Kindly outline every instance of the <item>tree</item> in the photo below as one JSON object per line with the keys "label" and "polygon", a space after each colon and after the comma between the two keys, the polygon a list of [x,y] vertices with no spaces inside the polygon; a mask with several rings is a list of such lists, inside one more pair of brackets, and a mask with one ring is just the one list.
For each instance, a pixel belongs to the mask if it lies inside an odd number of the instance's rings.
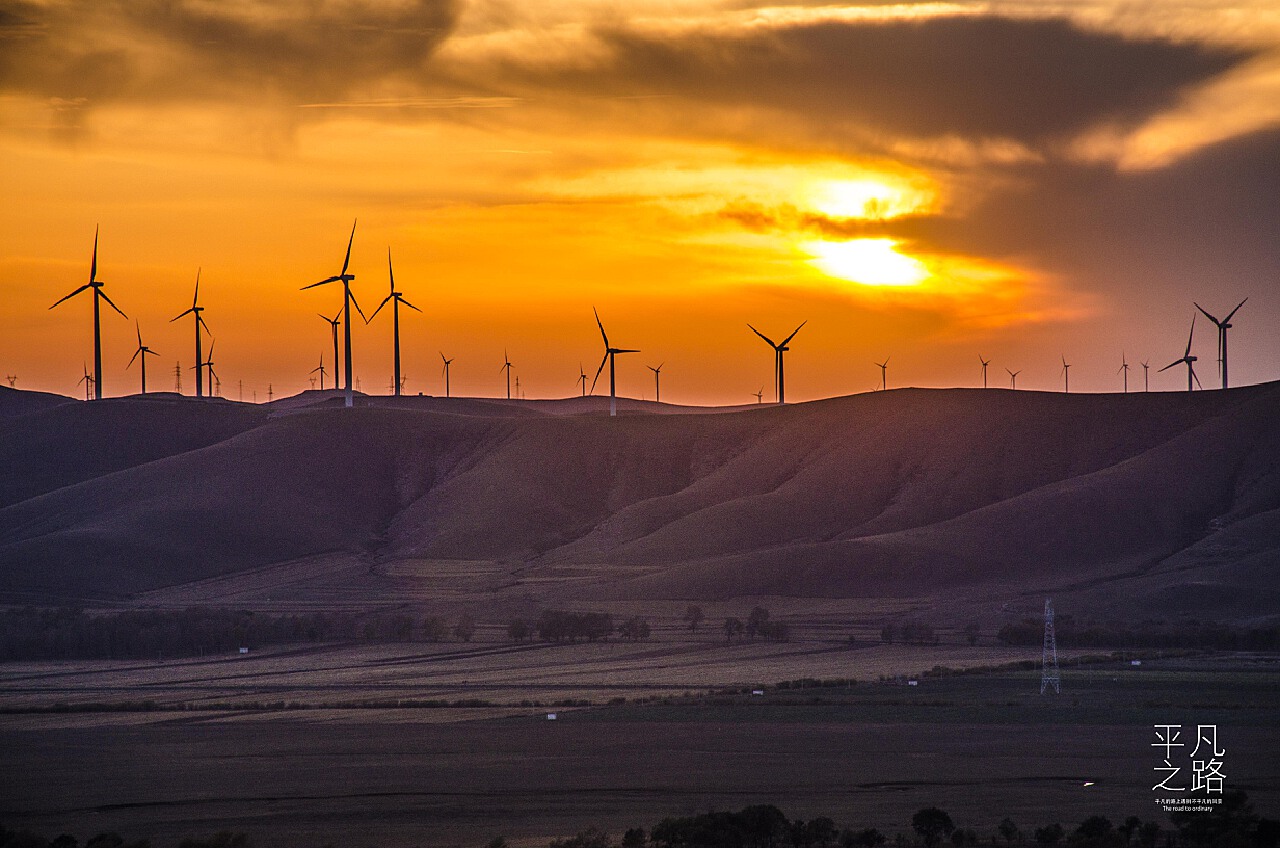
{"label": "tree", "polygon": [[1054,822],[1054,824],[1035,829],[1034,836],[1035,840],[1038,844],[1045,845],[1056,845],[1066,833],[1060,824]]}
{"label": "tree", "polygon": [[690,605],[686,610],[683,619],[688,625],[689,630],[696,633],[698,627],[705,618],[704,612],[700,606],[696,605]]}
{"label": "tree", "polygon": [[919,810],[912,818],[912,827],[919,835],[927,848],[936,848],[943,836],[950,836],[955,827],[949,815],[937,807],[930,807]]}
{"label": "tree", "polygon": [[849,830],[842,831],[840,838],[842,848],[876,848],[886,843],[887,837],[876,828],[869,828],[856,832]]}
{"label": "tree", "polygon": [[430,616],[423,619],[421,626],[424,640],[430,642],[439,642],[445,639],[448,631],[443,619],[434,616]]}
{"label": "tree", "polygon": [[897,633],[897,629],[895,625],[891,623],[884,626],[881,630],[881,640],[883,643],[890,644],[894,642]]}
{"label": "tree", "polygon": [[970,646],[976,646],[981,632],[979,624],[974,622],[965,626],[963,633],[967,641]]}
{"label": "tree", "polygon": [[453,629],[453,634],[456,639],[465,642],[469,642],[473,636],[476,630],[476,624],[474,619],[469,615],[463,614],[459,618]]}
{"label": "tree", "polygon": [[1021,834],[1017,826],[1009,817],[1002,819],[997,828],[1000,835],[1009,845],[1020,840]]}
{"label": "tree", "polygon": [[726,639],[731,641],[735,636],[739,636],[743,633],[744,627],[743,622],[739,619],[735,617],[729,617],[725,619],[723,628],[726,635]]}
{"label": "tree", "polygon": [[521,642],[529,638],[531,634],[530,628],[527,622],[523,619],[519,618],[515,618],[508,623],[507,630],[507,634],[510,639],[517,642]]}
{"label": "tree", "polygon": [[638,615],[627,620],[619,627],[618,632],[620,637],[633,641],[647,639],[651,632],[650,627],[646,620]]}
{"label": "tree", "polygon": [[645,831],[641,828],[631,828],[625,831],[621,844],[622,848],[644,848],[647,840]]}
{"label": "tree", "polygon": [[1254,809],[1245,792],[1239,789],[1226,791],[1222,796],[1220,804],[1215,805],[1210,812],[1172,812],[1169,817],[1184,843],[1194,846],[1207,846],[1219,844],[1225,841],[1229,834],[1235,834],[1244,839],[1251,837],[1259,822],[1259,817],[1254,813]]}
{"label": "tree", "polygon": [[760,631],[763,626],[768,622],[770,615],[768,610],[760,606],[756,606],[750,611],[745,627],[746,633],[749,638],[754,638]]}
{"label": "tree", "polygon": [[549,848],[611,848],[612,844],[608,834],[596,828],[589,828],[581,832],[572,838],[560,840],[554,840],[549,843]]}
{"label": "tree", "polygon": [[1142,824],[1141,819],[1136,816],[1129,816],[1121,826],[1117,827],[1117,830],[1124,838],[1126,845],[1132,844],[1134,834],[1140,830]]}

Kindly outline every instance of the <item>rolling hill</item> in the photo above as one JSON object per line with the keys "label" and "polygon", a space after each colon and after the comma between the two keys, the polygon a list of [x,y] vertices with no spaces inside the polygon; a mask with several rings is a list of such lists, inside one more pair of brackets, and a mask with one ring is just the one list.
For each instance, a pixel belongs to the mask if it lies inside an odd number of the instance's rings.
{"label": "rolling hill", "polygon": [[470,592],[551,604],[653,600],[721,601],[734,598],[1015,597],[1048,591],[1077,593],[1099,607],[1256,621],[1280,618],[1280,383],[1193,394],[1066,395],[998,390],[897,390],[787,406],[709,410],[630,402],[611,420],[600,397],[536,402],[429,398],[362,398],[354,410],[339,408],[334,394],[312,393],[263,406],[165,396],[35,404],[18,392],[0,393],[0,598],[10,602],[115,602],[174,587],[205,586],[201,599],[212,602],[241,575],[287,572],[305,595],[307,562],[345,568],[348,576],[325,597],[355,605],[414,584],[444,593],[461,580]]}

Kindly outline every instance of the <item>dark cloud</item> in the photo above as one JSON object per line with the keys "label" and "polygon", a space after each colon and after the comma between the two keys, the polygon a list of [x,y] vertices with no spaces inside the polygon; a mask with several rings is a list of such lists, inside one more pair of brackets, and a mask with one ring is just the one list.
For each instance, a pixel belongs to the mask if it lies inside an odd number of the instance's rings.
{"label": "dark cloud", "polygon": [[607,59],[592,68],[519,70],[524,81],[602,95],[675,95],[712,106],[761,107],[793,113],[797,122],[836,129],[853,123],[873,131],[928,137],[951,134],[969,137],[1001,137],[1034,141],[1066,136],[1099,122],[1135,123],[1173,104],[1181,90],[1216,76],[1248,57],[1234,49],[1084,31],[1063,20],[1013,20],[994,17],[945,17],[911,22],[833,22],[753,29],[746,33],[701,32],[654,35],[618,28],[597,33],[607,48]]}
{"label": "dark cloud", "polygon": [[458,14],[457,0],[421,0],[324,3],[302,0],[253,5],[197,3],[180,0],[56,0],[46,5],[0,0],[0,89],[89,105],[118,100],[145,102],[205,98],[252,102],[271,97],[301,100],[341,98],[395,77],[420,78],[424,62],[452,31]]}

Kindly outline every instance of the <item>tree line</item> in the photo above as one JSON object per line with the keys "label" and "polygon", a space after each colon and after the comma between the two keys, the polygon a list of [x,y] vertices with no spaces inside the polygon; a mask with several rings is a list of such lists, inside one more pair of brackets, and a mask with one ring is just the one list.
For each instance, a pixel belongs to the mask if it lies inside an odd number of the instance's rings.
{"label": "tree line", "polygon": [[[840,828],[830,817],[791,820],[775,805],[751,805],[737,812],[712,812],[691,816],[665,818],[647,830],[638,827],[626,830],[619,841],[598,828],[588,828],[571,837],[552,840],[547,848],[879,848],[891,842],[894,847],[965,848],[972,846],[1063,848],[1280,848],[1280,821],[1259,816],[1243,791],[1231,789],[1209,813],[1178,812],[1169,814],[1167,823],[1130,816],[1117,826],[1104,816],[1090,816],[1070,832],[1057,821],[1025,831],[1009,818],[1004,818],[993,833],[983,834],[957,825],[948,813],[936,806],[921,809],[912,816],[910,833],[897,833],[892,840],[876,828]],[[52,840],[27,830],[11,831],[0,825],[0,848],[81,848],[75,836],[64,833]],[[248,834],[221,831],[208,838],[184,839],[177,848],[255,848]],[[88,840],[83,848],[152,848],[149,839],[127,841],[115,832],[101,832]],[[501,835],[490,841],[484,848],[509,848]]]}
{"label": "tree line", "polygon": [[[1115,623],[1079,623],[1070,615],[1060,615],[1055,618],[1055,635],[1059,644],[1074,647],[1116,647],[1166,649],[1273,650],[1280,648],[1280,627],[1250,628],[1235,628],[1215,622],[1188,621],[1179,623],[1145,622],[1136,627]],[[1025,618],[1018,622],[1006,624],[997,631],[997,640],[1008,645],[1040,645],[1045,631],[1043,619]]]}

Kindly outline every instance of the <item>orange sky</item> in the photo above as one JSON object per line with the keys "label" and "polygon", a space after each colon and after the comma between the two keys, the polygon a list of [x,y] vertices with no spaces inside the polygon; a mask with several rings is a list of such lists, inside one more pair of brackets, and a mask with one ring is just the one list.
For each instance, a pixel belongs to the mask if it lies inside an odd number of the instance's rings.
{"label": "orange sky", "polygon": [[[108,396],[137,391],[135,318],[150,349],[150,388],[173,390],[175,364],[192,390],[190,321],[168,322],[189,305],[197,267],[224,397],[302,391],[322,353],[331,368],[329,329],[316,314],[338,309],[340,288],[298,289],[338,271],[353,217],[360,219],[353,250],[354,292],[369,315],[387,293],[386,249],[393,249],[398,287],[424,313],[401,313],[407,392],[441,393],[440,350],[451,356],[454,394],[501,395],[504,347],[529,398],[572,395],[580,364],[593,374],[603,350],[590,310],[597,306],[614,343],[643,352],[619,359],[619,392],[653,398],[652,366],[661,363],[664,401],[737,404],[772,394],[772,353],[745,325],[782,336],[807,319],[786,360],[789,400],[872,390],[888,355],[890,386],[978,385],[980,353],[992,360],[991,385],[1007,385],[1006,368],[1021,370],[1018,388],[1060,389],[1061,355],[1072,363],[1072,390],[1118,391],[1120,361],[1152,363],[1153,390],[1185,386],[1184,371],[1154,372],[1183,353],[1194,300],[1220,315],[1248,295],[1231,335],[1232,384],[1277,379],[1280,185],[1280,14],[1269,4],[1199,2],[1135,14],[1123,3],[966,3],[851,6],[673,2],[520,4],[423,0],[299,3],[165,4],[48,0],[0,4],[0,182],[9,201],[0,208],[0,367],[22,387],[74,395],[92,348],[89,298],[48,306],[87,280],[94,226],[101,226],[99,277],[130,320],[104,315],[104,385]],[[364,391],[386,392],[391,378],[390,322],[354,326],[355,370]],[[1214,338],[1202,317],[1194,343],[1202,382],[1216,387]]]}

